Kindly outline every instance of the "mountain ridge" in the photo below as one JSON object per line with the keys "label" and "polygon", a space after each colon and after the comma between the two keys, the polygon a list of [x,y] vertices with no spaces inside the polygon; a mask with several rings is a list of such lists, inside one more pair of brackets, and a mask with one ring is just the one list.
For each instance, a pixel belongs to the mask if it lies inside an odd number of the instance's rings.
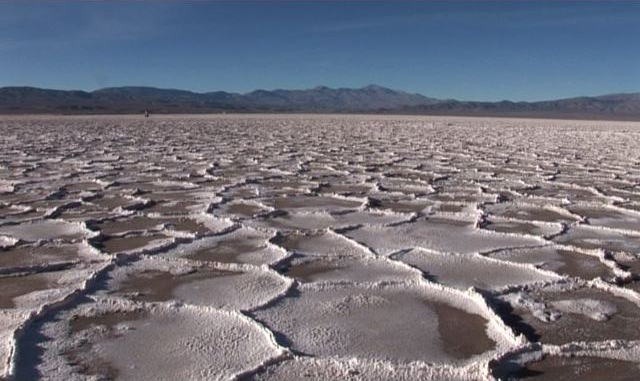
{"label": "mountain ridge", "polygon": [[25,86],[0,87],[0,114],[30,114],[34,113],[75,114],[136,113],[148,110],[154,113],[269,112],[399,113],[403,114],[554,117],[596,119],[611,119],[640,120],[640,93],[621,93],[592,96],[583,96],[534,102],[502,100],[497,102],[481,101],[463,101],[452,99],[439,99],[392,89],[373,84],[358,88],[333,88],[322,86],[299,90],[281,89],[269,90],[259,89],[242,94],[223,91],[199,92],[177,89],[166,89],[144,86],[108,87],[92,91],[47,89]]}

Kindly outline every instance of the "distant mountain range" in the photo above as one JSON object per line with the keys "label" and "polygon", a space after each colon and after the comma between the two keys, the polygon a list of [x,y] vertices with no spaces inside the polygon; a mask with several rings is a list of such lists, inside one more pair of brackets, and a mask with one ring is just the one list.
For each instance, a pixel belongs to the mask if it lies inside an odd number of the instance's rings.
{"label": "distant mountain range", "polygon": [[535,102],[485,102],[445,100],[390,89],[375,85],[359,88],[330,88],[321,86],[305,90],[258,90],[244,94],[231,93],[222,91],[202,93],[171,89],[161,89],[149,87],[120,87],[106,88],[90,92],[55,90],[27,87],[0,87],[0,114],[24,114],[39,113],[72,114],[140,113],[146,110],[155,113],[208,113],[231,112],[285,112],[388,113],[438,115],[504,116],[525,117],[551,117],[566,118],[640,120],[640,93],[581,97]]}

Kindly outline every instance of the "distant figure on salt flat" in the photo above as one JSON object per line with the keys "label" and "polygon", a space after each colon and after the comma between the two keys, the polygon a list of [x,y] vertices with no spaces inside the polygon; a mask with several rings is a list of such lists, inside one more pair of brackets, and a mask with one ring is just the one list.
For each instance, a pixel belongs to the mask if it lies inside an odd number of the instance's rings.
{"label": "distant figure on salt flat", "polygon": [[148,110],[145,110],[144,112],[145,118],[149,118],[150,114],[149,114]]}

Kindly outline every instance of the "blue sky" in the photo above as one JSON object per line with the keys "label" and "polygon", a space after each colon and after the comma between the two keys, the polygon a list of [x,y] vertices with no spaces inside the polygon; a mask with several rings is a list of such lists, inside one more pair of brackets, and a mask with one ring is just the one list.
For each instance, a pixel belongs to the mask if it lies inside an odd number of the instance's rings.
{"label": "blue sky", "polygon": [[51,88],[91,90],[107,86],[140,85],[206,91],[222,90],[244,92],[260,88],[308,88],[320,85],[335,87],[360,87],[371,83],[435,97],[480,100],[535,100],[619,92],[640,92],[640,1],[611,2],[482,2],[478,1],[428,2],[219,2],[33,1],[12,1],[0,0],[0,86],[26,85]]}

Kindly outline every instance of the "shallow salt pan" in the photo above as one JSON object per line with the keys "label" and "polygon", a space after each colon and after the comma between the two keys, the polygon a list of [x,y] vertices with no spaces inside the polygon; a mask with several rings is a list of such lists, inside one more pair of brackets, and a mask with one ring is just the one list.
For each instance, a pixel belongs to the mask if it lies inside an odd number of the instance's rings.
{"label": "shallow salt pan", "polygon": [[640,340],[640,333],[636,328],[636,323],[640,318],[640,309],[635,303],[600,290],[583,288],[576,290],[561,292],[550,291],[546,292],[536,291],[526,297],[531,297],[538,303],[522,303],[516,306],[514,311],[523,321],[535,330],[535,340],[544,343],[559,345],[581,341],[590,342],[603,341],[608,339],[627,340]]}
{"label": "shallow salt pan", "polygon": [[636,379],[640,376],[640,365],[636,363],[612,359],[592,357],[563,357],[549,356],[542,360],[528,365],[522,370],[514,375],[528,378],[528,375],[533,375],[533,379],[565,381],[578,380],[597,380],[620,381],[628,381]]}
{"label": "shallow salt pan", "polygon": [[598,277],[605,279],[611,279],[614,275],[613,270],[607,266],[596,256],[572,250],[551,246],[542,247],[508,250],[496,252],[489,254],[490,257],[502,260],[511,261],[518,263],[528,263],[542,269],[555,272],[559,274],[586,279],[592,279]]}
{"label": "shallow salt pan", "polygon": [[336,225],[336,220],[331,214],[319,212],[321,213],[293,213],[283,216],[272,217],[261,220],[255,220],[248,223],[249,225],[264,228],[270,228],[280,230],[316,230],[325,229]]}
{"label": "shallow salt pan", "polygon": [[352,257],[323,258],[304,257],[293,261],[283,272],[285,276],[294,278],[301,282],[351,281],[351,282],[394,281],[399,282],[411,280],[420,280],[419,274],[405,267],[387,260],[379,259],[356,259]]}
{"label": "shallow salt pan", "polygon": [[288,250],[310,256],[335,257],[366,257],[371,253],[364,247],[332,231],[323,231],[318,233],[304,234],[289,234],[275,242]]}
{"label": "shallow salt pan", "polygon": [[[267,335],[253,324],[235,314],[212,311],[201,311],[193,309],[183,309],[175,312],[161,313],[144,322],[133,322],[129,327],[129,331],[123,336],[97,344],[95,350],[97,354],[113,364],[123,379],[147,380],[168,379],[213,380],[224,380],[239,372],[259,365],[280,352],[269,342]],[[147,351],[149,338],[162,338],[153,342],[154,351]]]}
{"label": "shallow salt pan", "polygon": [[47,220],[28,223],[24,223],[15,225],[7,225],[0,227],[0,234],[8,235],[14,238],[29,241],[34,241],[52,239],[81,239],[90,236],[91,232],[86,229],[79,223],[72,223],[60,220]]}
{"label": "shallow salt pan", "polygon": [[148,234],[143,235],[132,235],[120,237],[109,238],[101,242],[98,246],[100,249],[110,254],[138,254],[151,251],[158,251],[173,245],[175,239],[163,234]]}
{"label": "shallow salt pan", "polygon": [[234,202],[232,203],[224,204],[214,211],[214,213],[224,215],[228,214],[235,215],[242,218],[246,218],[251,217],[257,214],[268,211],[269,209],[259,203],[252,203]]}
{"label": "shallow salt pan", "polygon": [[409,220],[411,215],[397,213],[363,212],[358,212],[340,213],[331,214],[324,212],[297,212],[289,213],[283,216],[277,216],[250,222],[248,224],[262,227],[273,228],[283,230],[319,230],[331,228],[341,228],[360,225],[382,226]]}
{"label": "shallow salt pan", "polygon": [[544,241],[531,237],[494,233],[476,229],[471,221],[449,220],[441,218],[423,218],[409,224],[405,224],[389,227],[371,227],[367,226],[343,233],[355,240],[364,244],[380,254],[387,255],[400,250],[418,247],[443,252],[466,254],[489,251],[509,247],[517,247],[539,245]]}
{"label": "shallow salt pan", "polygon": [[47,303],[54,302],[61,299],[81,286],[83,281],[91,274],[92,268],[90,267],[84,269],[76,269],[60,271],[54,271],[22,275],[0,277],[0,308],[5,309],[11,308],[22,309],[31,309],[35,310],[39,307]]}
{"label": "shallow salt pan", "polygon": [[[412,288],[373,289],[351,286],[344,286],[336,288],[316,289],[309,287],[302,288],[300,292],[281,300],[265,309],[256,310],[253,314],[270,328],[284,336],[286,344],[301,354],[326,357],[356,357],[368,359],[388,360],[403,363],[418,361],[445,363],[462,359],[491,350],[495,346],[484,332],[486,328],[482,318],[430,300],[429,295]],[[467,325],[457,326],[459,335],[464,330],[466,335],[453,337],[446,324],[455,320],[466,321]]]}
{"label": "shallow salt pan", "polygon": [[304,211],[336,211],[354,209],[359,208],[363,202],[362,200],[343,198],[320,196],[311,197],[307,196],[296,196],[292,197],[282,197],[263,201],[276,209],[286,210],[290,209]]}
{"label": "shallow salt pan", "polygon": [[537,271],[533,268],[490,259],[479,256],[475,256],[439,253],[422,249],[414,249],[408,252],[394,255],[394,258],[418,268],[425,272],[428,279],[450,286],[462,289],[473,287],[484,289],[498,289],[506,286],[549,281],[560,279],[557,275]]}
{"label": "shallow salt pan", "polygon": [[585,225],[580,225],[570,228],[566,234],[554,238],[554,241],[565,245],[570,245],[589,250],[603,249],[609,252],[623,252],[632,254],[640,252],[640,234],[631,234],[617,231],[602,229]]}
{"label": "shallow salt pan", "polygon": [[[226,380],[241,372],[257,367],[272,358],[282,356],[283,351],[275,345],[270,334],[245,317],[237,313],[196,307],[173,307],[164,305],[151,308],[147,312],[133,315],[129,319],[106,324],[110,319],[96,318],[91,322],[81,326],[77,324],[75,340],[59,349],[68,355],[75,355],[77,349],[86,352],[81,356],[89,356],[90,362],[105,364],[93,369],[99,377],[101,371],[116,373],[118,379],[141,380],[176,379],[201,380]],[[39,368],[44,380],[69,379],[82,379],[73,375],[73,369],[59,363],[65,358],[51,354],[45,356],[43,364]],[[62,335],[66,330],[60,330],[60,323],[53,323],[45,326],[45,332],[56,332],[55,337]],[[92,313],[105,316],[118,310],[115,305],[115,309]],[[82,306],[84,316],[92,311]]]}
{"label": "shallow salt pan", "polygon": [[528,221],[560,222],[571,223],[579,220],[579,216],[573,215],[569,212],[555,206],[547,205],[540,206],[527,204],[507,203],[499,203],[501,204],[489,205],[485,208],[489,213],[504,217]]}
{"label": "shallow salt pan", "polygon": [[273,274],[249,271],[244,273],[233,274],[195,281],[181,285],[175,289],[174,294],[177,299],[184,300],[195,304],[208,305],[218,308],[240,310],[245,310],[256,307],[285,292],[289,285],[287,281]]}
{"label": "shallow salt pan", "polygon": [[258,265],[268,264],[283,258],[286,254],[286,252],[274,245],[270,245],[268,241],[273,237],[271,233],[243,227],[225,234],[208,237],[195,241],[191,244],[184,245],[180,246],[175,249],[162,254],[162,256],[185,258],[196,261],[207,262],[232,263],[239,263]]}
{"label": "shallow salt pan", "polygon": [[570,208],[571,211],[588,219],[588,224],[595,226],[600,226],[617,229],[636,231],[640,231],[640,213],[635,213],[619,208],[607,207],[591,206],[585,205],[587,206],[577,206]]}
{"label": "shallow salt pan", "polygon": [[52,264],[83,260],[98,260],[102,258],[88,245],[83,243],[81,244],[21,245],[0,251],[0,271],[8,272],[12,269],[22,269],[48,266]]}
{"label": "shallow salt pan", "polygon": [[510,219],[492,218],[488,218],[483,228],[487,230],[505,233],[525,234],[544,237],[558,234],[563,231],[563,226],[559,223],[543,223]]}

